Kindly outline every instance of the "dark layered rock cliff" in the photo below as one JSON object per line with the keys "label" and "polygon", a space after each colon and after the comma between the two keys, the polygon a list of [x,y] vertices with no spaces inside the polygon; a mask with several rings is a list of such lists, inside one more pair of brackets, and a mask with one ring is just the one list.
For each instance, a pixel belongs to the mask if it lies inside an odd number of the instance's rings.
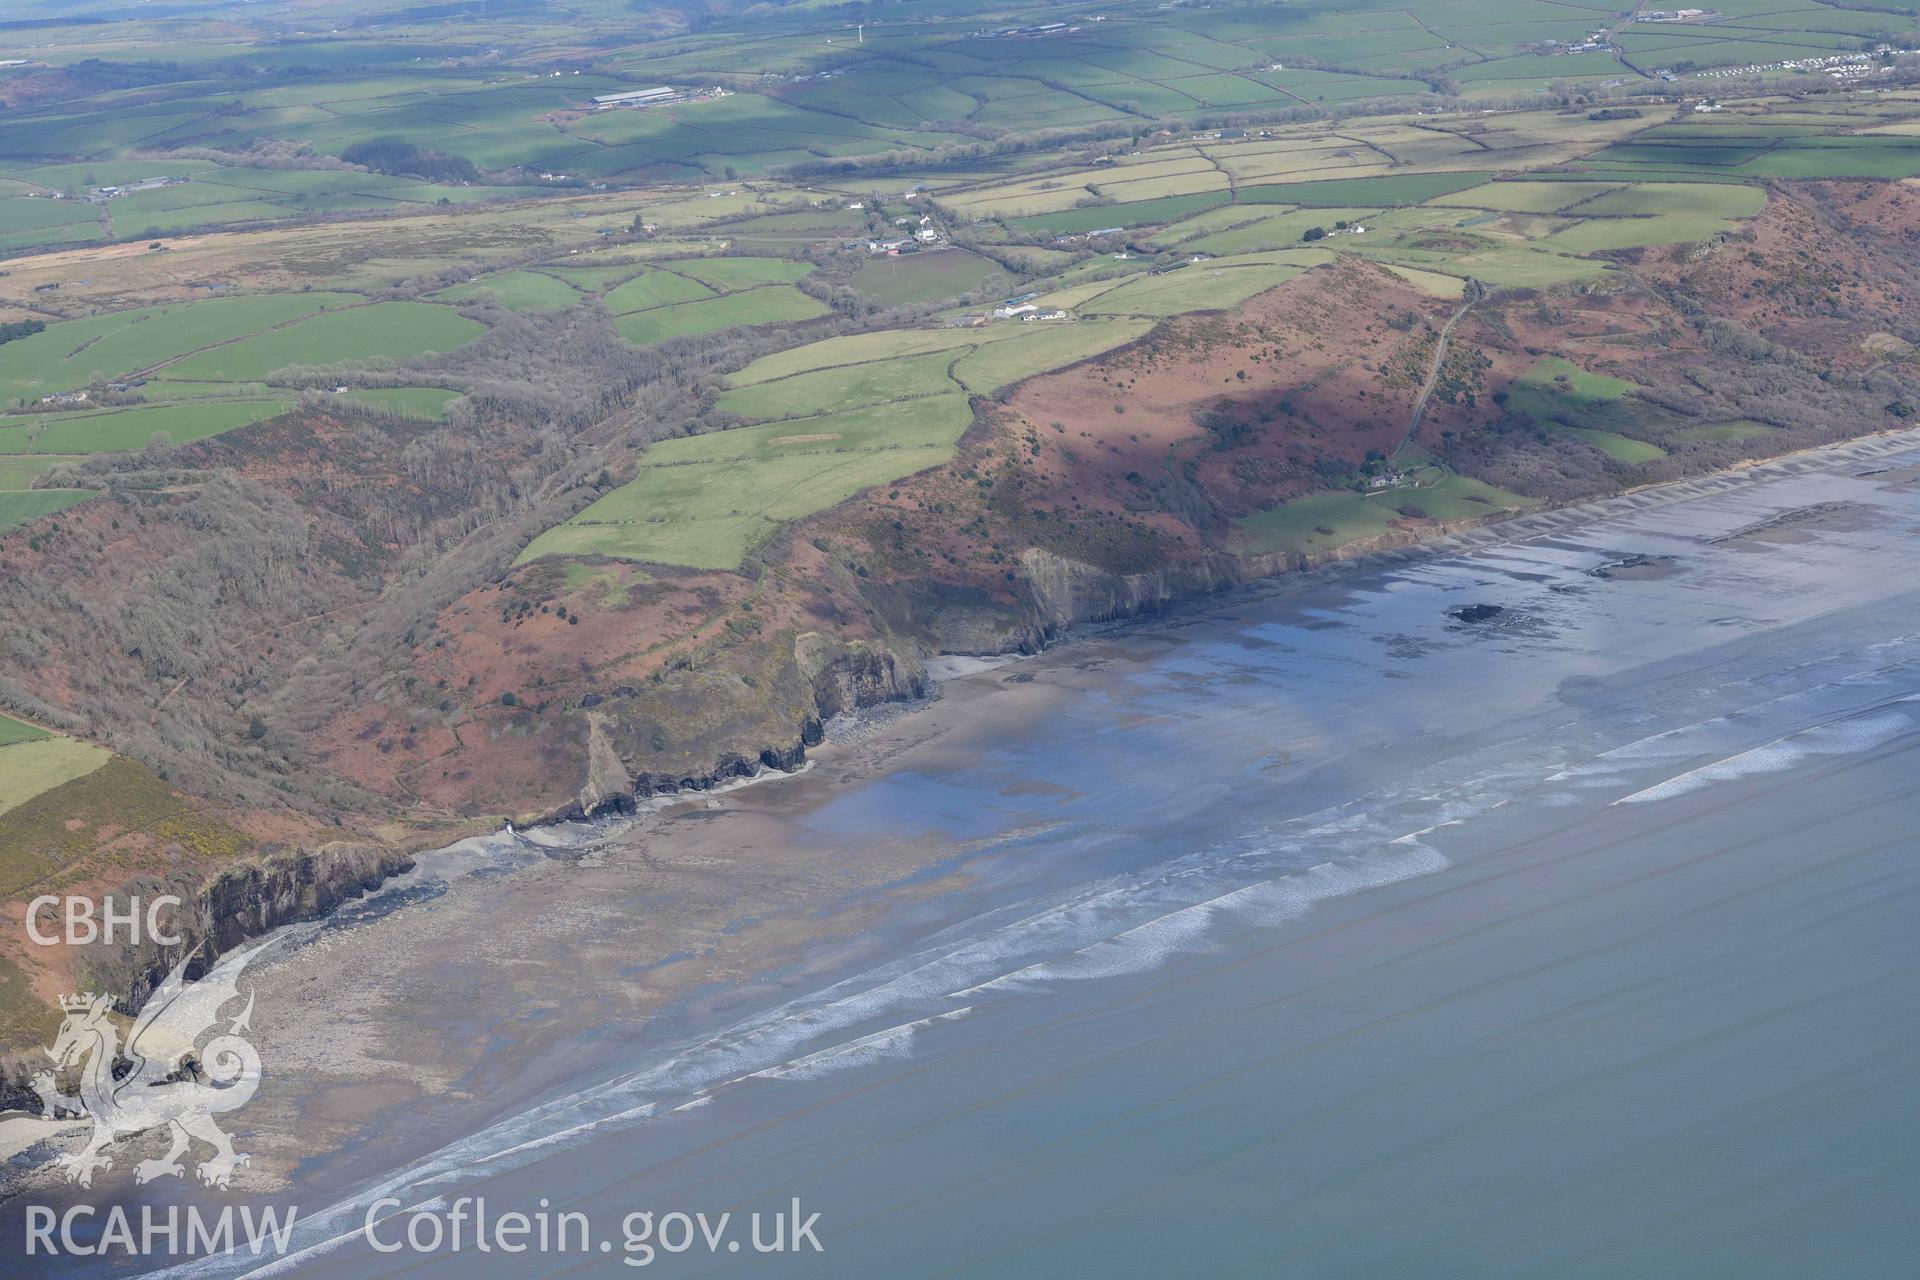
{"label": "dark layered rock cliff", "polygon": [[282,925],[321,918],[415,865],[412,856],[395,849],[362,843],[334,842],[312,849],[278,854],[225,867],[188,896],[170,931],[180,938],[178,945],[164,946],[144,942],[138,947],[99,948],[87,956],[86,971],[93,988],[113,992],[124,1009],[136,1010],[183,957],[195,956],[188,975],[195,977],[231,950]]}

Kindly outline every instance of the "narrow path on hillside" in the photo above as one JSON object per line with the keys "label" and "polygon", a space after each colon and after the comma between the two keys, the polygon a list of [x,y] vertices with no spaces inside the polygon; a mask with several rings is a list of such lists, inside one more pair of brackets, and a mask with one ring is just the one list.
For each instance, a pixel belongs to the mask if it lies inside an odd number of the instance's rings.
{"label": "narrow path on hillside", "polygon": [[1451,336],[1457,325],[1482,298],[1482,290],[1477,281],[1469,280],[1461,304],[1441,329],[1425,382],[1414,404],[1407,436],[1391,457],[1390,462],[1397,463],[1400,456],[1414,441],[1422,421],[1427,404],[1436,386],[1447,355]]}

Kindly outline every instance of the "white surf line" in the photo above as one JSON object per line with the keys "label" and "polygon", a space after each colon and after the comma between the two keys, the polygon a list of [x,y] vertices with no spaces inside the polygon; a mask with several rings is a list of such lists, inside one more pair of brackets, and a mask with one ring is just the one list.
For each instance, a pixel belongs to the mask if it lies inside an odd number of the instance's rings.
{"label": "white surf line", "polygon": [[[678,1085],[676,1069],[707,1053],[720,1058],[756,1057],[756,1042],[768,1039],[793,1045],[874,1014],[878,1007],[929,994],[923,978],[1005,954],[1009,942],[1031,951],[1037,923],[1043,935],[1095,926],[1109,908],[1134,902],[1151,884],[1135,881],[1116,883],[1001,928],[884,981],[821,1005],[794,1010],[787,1016],[741,1023],[640,1074],[545,1104],[499,1127],[521,1131],[557,1113],[612,1102],[613,1108],[551,1132],[531,1135],[488,1153],[471,1150],[484,1139],[508,1136],[501,1132],[477,1134],[391,1180],[383,1190],[422,1189],[456,1178],[478,1163],[507,1169],[606,1127],[643,1121],[660,1113],[657,1099],[621,1107],[613,1096],[635,1088]],[[1443,869],[1451,863],[1419,837],[1512,802],[1507,795],[1491,802],[1467,803],[1446,819],[1383,841],[1412,850],[1408,857],[1380,866],[1377,855],[1355,854],[1266,882],[1241,886],[1088,943],[1066,957],[1049,958],[946,995],[957,999],[977,992],[1017,990],[1025,983],[1080,979],[1137,972],[1205,946],[1205,933],[1219,915],[1276,923],[1297,918],[1320,902]],[[905,1055],[917,1030],[971,1012],[971,1004],[760,1068],[709,1079],[673,1111],[709,1104],[715,1090],[748,1079],[813,1079],[836,1068]],[[1408,802],[1398,801],[1343,815],[1284,842],[1293,846],[1310,837],[1363,838],[1382,810]],[[1454,791],[1517,778],[1497,772],[1464,784]],[[332,1242],[318,1242],[310,1249],[324,1249],[355,1234],[349,1231]],[[1447,794],[1441,790],[1419,797],[1429,803]],[[344,1203],[323,1213],[322,1218],[353,1207]]]}
{"label": "white surf line", "polygon": [[[907,980],[960,961],[986,960],[993,948],[968,945],[880,984],[813,1008],[786,1005],[774,1013],[792,1012],[791,1017],[749,1021],[689,1048],[656,1067],[530,1110],[493,1132],[477,1134],[389,1181],[395,1187],[456,1176],[468,1154],[485,1140],[514,1136],[571,1108],[578,1114],[596,1106],[608,1106],[609,1113],[588,1117],[555,1133],[538,1134],[491,1153],[476,1153],[478,1161],[509,1166],[524,1154],[561,1145],[576,1135],[655,1115],[657,1098],[629,1106],[635,1088],[684,1087],[683,1067],[703,1074],[709,1064],[687,1061],[710,1054],[718,1058],[761,1058],[774,1044],[761,1045],[762,1040],[802,1043],[835,1026],[874,1016],[876,998],[881,1005],[906,997],[916,984]],[[1198,903],[1190,904],[1081,947],[1075,956],[1122,938],[1145,944],[1178,936],[1185,925],[1204,925],[1219,912],[1255,911],[1271,906],[1289,920],[1318,901],[1407,877],[1396,874],[1384,879],[1361,875],[1353,864],[1367,861],[1366,855],[1326,861],[1274,881],[1241,886]],[[1153,885],[1136,881],[1053,909],[1009,927],[996,940],[1034,941],[1030,926],[1050,916],[1069,930],[1094,923],[1084,918],[1100,907],[1133,903]],[[866,1048],[885,1049],[897,1045],[902,1032],[898,1026],[788,1061],[823,1066]],[[1450,865],[1442,854],[1421,843],[1418,837],[1460,819],[1452,819],[1387,840],[1406,851],[1407,874],[1421,874],[1421,864],[1435,871]],[[699,798],[700,792],[678,792],[648,799],[650,808]],[[1345,835],[1359,835],[1366,824],[1364,813],[1337,824]],[[767,771],[722,785],[726,789],[761,780],[764,775],[793,776],[779,771]],[[688,1107],[704,1105],[712,1096],[702,1087],[681,1105]],[[1305,893],[1282,892],[1269,902],[1261,896],[1288,880],[1287,889]],[[1738,479],[1741,484],[1759,478],[1750,472]],[[929,1025],[946,1014],[915,1020]],[[779,1064],[747,1075],[780,1071]],[[324,1248],[327,1242],[317,1242],[309,1251]],[[1509,802],[1503,797],[1493,807]]]}
{"label": "white surf line", "polygon": [[815,1080],[835,1070],[909,1056],[919,1033],[932,1027],[964,1018],[973,1011],[969,1005],[901,1024],[764,1069],[737,1079]]}
{"label": "white surf line", "polygon": [[1127,976],[1157,968],[1179,956],[1202,954],[1211,948],[1206,936],[1223,915],[1264,928],[1299,919],[1321,902],[1444,870],[1452,865],[1444,855],[1419,841],[1415,832],[1387,842],[1410,847],[1407,855],[1352,855],[1283,877],[1230,890],[1211,899],[1162,915],[1061,957],[1042,960],[952,994],[957,998],[994,993],[1019,993],[1062,982]]}
{"label": "white surf line", "polygon": [[[1920,727],[1920,718],[1896,706],[1882,710],[1857,713],[1776,738],[1752,748],[1690,770],[1611,802],[1612,805],[1645,803],[1679,797],[1717,784],[1790,771],[1813,759],[1858,754],[1886,744]],[[1908,704],[1920,699],[1920,695],[1912,695],[1899,700]]]}
{"label": "white surf line", "polygon": [[[1405,855],[1350,854],[1268,881],[1245,885],[1150,919],[1059,957],[1048,958],[945,995],[950,998],[1031,990],[1032,986],[1143,972],[1179,954],[1199,954],[1215,921],[1224,916],[1266,926],[1299,919],[1319,903],[1440,871],[1453,864],[1421,838],[1512,802],[1507,796],[1461,804],[1439,821],[1382,841]],[[583,1108],[634,1085],[667,1084],[675,1067],[700,1054],[751,1056],[755,1040],[767,1037],[801,1043],[838,1023],[873,1016],[875,1002],[926,994],[926,984],[910,981],[967,960],[987,960],[1007,942],[1031,941],[1032,925],[1084,926],[1105,907],[1134,900],[1148,885],[1135,881],[1109,887],[1008,925],[882,983],[791,1016],[739,1024],[644,1073],[534,1108],[497,1128],[522,1129],[560,1110]],[[611,1126],[641,1122],[661,1113],[658,1099],[616,1109],[482,1153],[471,1150],[484,1139],[507,1136],[498,1132],[475,1134],[354,1199],[335,1204],[309,1222],[339,1219],[373,1196],[409,1191],[416,1196],[440,1183],[455,1182],[480,1164],[502,1172]],[[689,1111],[710,1104],[718,1090],[751,1079],[815,1080],[834,1070],[908,1056],[919,1031],[972,1013],[970,1003],[746,1072],[737,1072],[698,1087],[671,1111]],[[1362,837],[1381,811],[1408,802],[1391,802],[1320,823],[1283,844],[1313,838]],[[360,1235],[354,1226],[244,1274],[263,1277],[284,1274],[299,1259],[331,1253]],[[1460,785],[1455,791],[1519,778],[1497,772]],[[158,1273],[169,1277],[201,1274],[189,1265]],[[1447,795],[1441,790],[1418,797],[1430,803]],[[445,1196],[437,1191],[417,1204],[441,1202]]]}
{"label": "white surf line", "polygon": [[[1562,768],[1545,781],[1602,785],[1629,770],[1682,760],[1717,749],[1725,750],[1751,740],[1756,721],[1804,714],[1822,699],[1839,692],[1912,681],[1916,660],[1910,659],[1860,671],[1760,701],[1717,715],[1639,738]],[[1915,695],[1887,697],[1843,715],[1856,715],[1895,702],[1912,701]],[[1920,637],[1920,633],[1871,646],[1876,650],[1908,645]],[[1775,737],[1789,736],[1816,725],[1804,725]],[[1830,711],[1820,724],[1835,718]]]}
{"label": "white surf line", "polygon": [[[811,1008],[786,1006],[717,1034],[646,1070],[539,1105],[448,1146],[350,1199],[337,1202],[305,1221],[334,1233],[249,1272],[249,1276],[281,1275],[290,1261],[334,1251],[360,1235],[350,1217],[372,1198],[439,1195],[441,1186],[457,1186],[484,1166],[488,1173],[505,1172],[611,1127],[643,1122],[662,1113],[662,1094],[690,1094],[671,1112],[705,1105],[717,1091],[749,1079],[815,1079],[832,1070],[905,1055],[919,1031],[970,1014],[969,1004],[784,1060],[776,1055],[901,1003],[941,995],[934,977],[951,980],[953,970],[994,963],[1013,949],[1031,951],[1059,944],[1056,928],[1077,934],[1112,924],[1110,907],[1132,903],[1152,882],[1166,879],[1166,868],[1150,881],[1109,882],[1102,890],[1010,924],[879,983]],[[1157,924],[1163,931],[1200,930],[1221,910],[1241,919],[1293,919],[1320,901],[1450,866],[1442,854],[1418,843],[1418,836],[1461,819],[1455,816],[1391,839],[1375,834],[1370,839],[1414,848],[1388,866],[1355,869],[1365,854],[1331,861],[1273,882],[1247,885],[1146,921],[1080,948],[1089,951],[1120,936],[1149,937]],[[1365,829],[1384,805],[1322,824],[1305,835],[1368,837]],[[538,1128],[570,1112],[577,1118],[545,1133]],[[744,1072],[741,1057],[773,1062]],[[193,1268],[179,1267],[157,1274],[187,1276]],[[1037,922],[1046,922],[1043,940],[1032,937]],[[698,1081],[682,1079],[682,1068],[690,1068]],[[634,1094],[654,1093],[635,1105]],[[1130,964],[1119,973],[1152,966]],[[1467,805],[1468,815],[1487,806]],[[857,985],[860,976],[835,986]]]}

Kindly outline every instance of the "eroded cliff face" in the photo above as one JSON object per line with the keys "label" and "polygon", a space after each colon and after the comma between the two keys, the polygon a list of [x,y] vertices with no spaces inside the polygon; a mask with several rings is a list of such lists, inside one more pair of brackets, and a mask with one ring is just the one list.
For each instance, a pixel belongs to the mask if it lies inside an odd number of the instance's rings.
{"label": "eroded cliff face", "polygon": [[1023,553],[1020,560],[1040,619],[1052,634],[1082,623],[1110,621],[1155,612],[1180,599],[1204,595],[1246,581],[1251,574],[1237,557],[1210,554],[1194,562],[1177,563],[1136,573],[1113,573],[1047,550],[1032,548]]}
{"label": "eroded cliff face", "polygon": [[[1135,573],[1115,573],[1041,549],[1029,549],[1021,558],[1037,616],[1047,638],[1055,637],[1078,625],[1121,620],[1153,613],[1177,604],[1267,578],[1426,543],[1445,535],[1490,523],[1490,519],[1433,523],[1425,530],[1391,530],[1310,555],[1296,553],[1236,554],[1211,551],[1198,559]],[[1010,647],[979,652],[1009,652]]]}
{"label": "eroded cliff face", "polygon": [[138,947],[102,948],[87,957],[85,969],[94,988],[113,992],[124,1009],[137,1009],[184,956],[195,955],[190,977],[210,966],[226,953],[285,924],[320,918],[415,865],[412,856],[393,848],[345,841],[238,863],[223,869],[187,897],[177,925],[169,927],[182,941],[169,947],[144,942]]}
{"label": "eroded cliff face", "polygon": [[[196,886],[124,886],[109,896],[123,903],[132,896],[172,893],[183,902],[161,925],[180,941],[163,946],[144,938],[139,942],[97,942],[86,947],[76,970],[84,975],[84,989],[111,994],[122,1013],[136,1013],[181,959],[192,956],[188,977],[197,977],[224,955],[282,925],[320,918],[415,866],[412,856],[390,847],[344,841],[229,865]],[[35,1049],[18,1047],[0,1059],[0,1109],[40,1110],[41,1102],[27,1081],[47,1064]]]}
{"label": "eroded cliff face", "polygon": [[825,720],[864,707],[925,696],[925,678],[919,659],[887,642],[808,631],[747,652],[760,660],[747,670],[731,663],[704,670],[685,670],[644,686],[620,688],[586,712],[586,777],[580,791],[568,802],[530,818],[534,822],[580,820],[608,813],[631,812],[639,800],[658,795],[701,790],[766,769],[793,770],[805,762],[807,748],[822,741]]}

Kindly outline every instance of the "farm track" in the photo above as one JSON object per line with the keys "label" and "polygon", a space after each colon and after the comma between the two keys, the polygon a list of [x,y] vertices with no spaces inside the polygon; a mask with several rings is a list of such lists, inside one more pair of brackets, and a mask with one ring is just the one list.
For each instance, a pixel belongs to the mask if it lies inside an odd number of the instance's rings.
{"label": "farm track", "polygon": [[1425,382],[1414,404],[1407,436],[1392,457],[1396,459],[1411,444],[1416,436],[1432,393],[1436,386],[1447,355],[1452,334],[1457,325],[1480,300],[1470,290],[1469,295],[1441,329]]}
{"label": "farm track", "polygon": [[1415,9],[1410,7],[1402,10],[1412,21],[1428,34],[1441,41],[1449,47],[1459,49],[1472,54],[1482,63],[1493,60],[1485,52],[1466,44],[1457,42],[1432,28]]}

